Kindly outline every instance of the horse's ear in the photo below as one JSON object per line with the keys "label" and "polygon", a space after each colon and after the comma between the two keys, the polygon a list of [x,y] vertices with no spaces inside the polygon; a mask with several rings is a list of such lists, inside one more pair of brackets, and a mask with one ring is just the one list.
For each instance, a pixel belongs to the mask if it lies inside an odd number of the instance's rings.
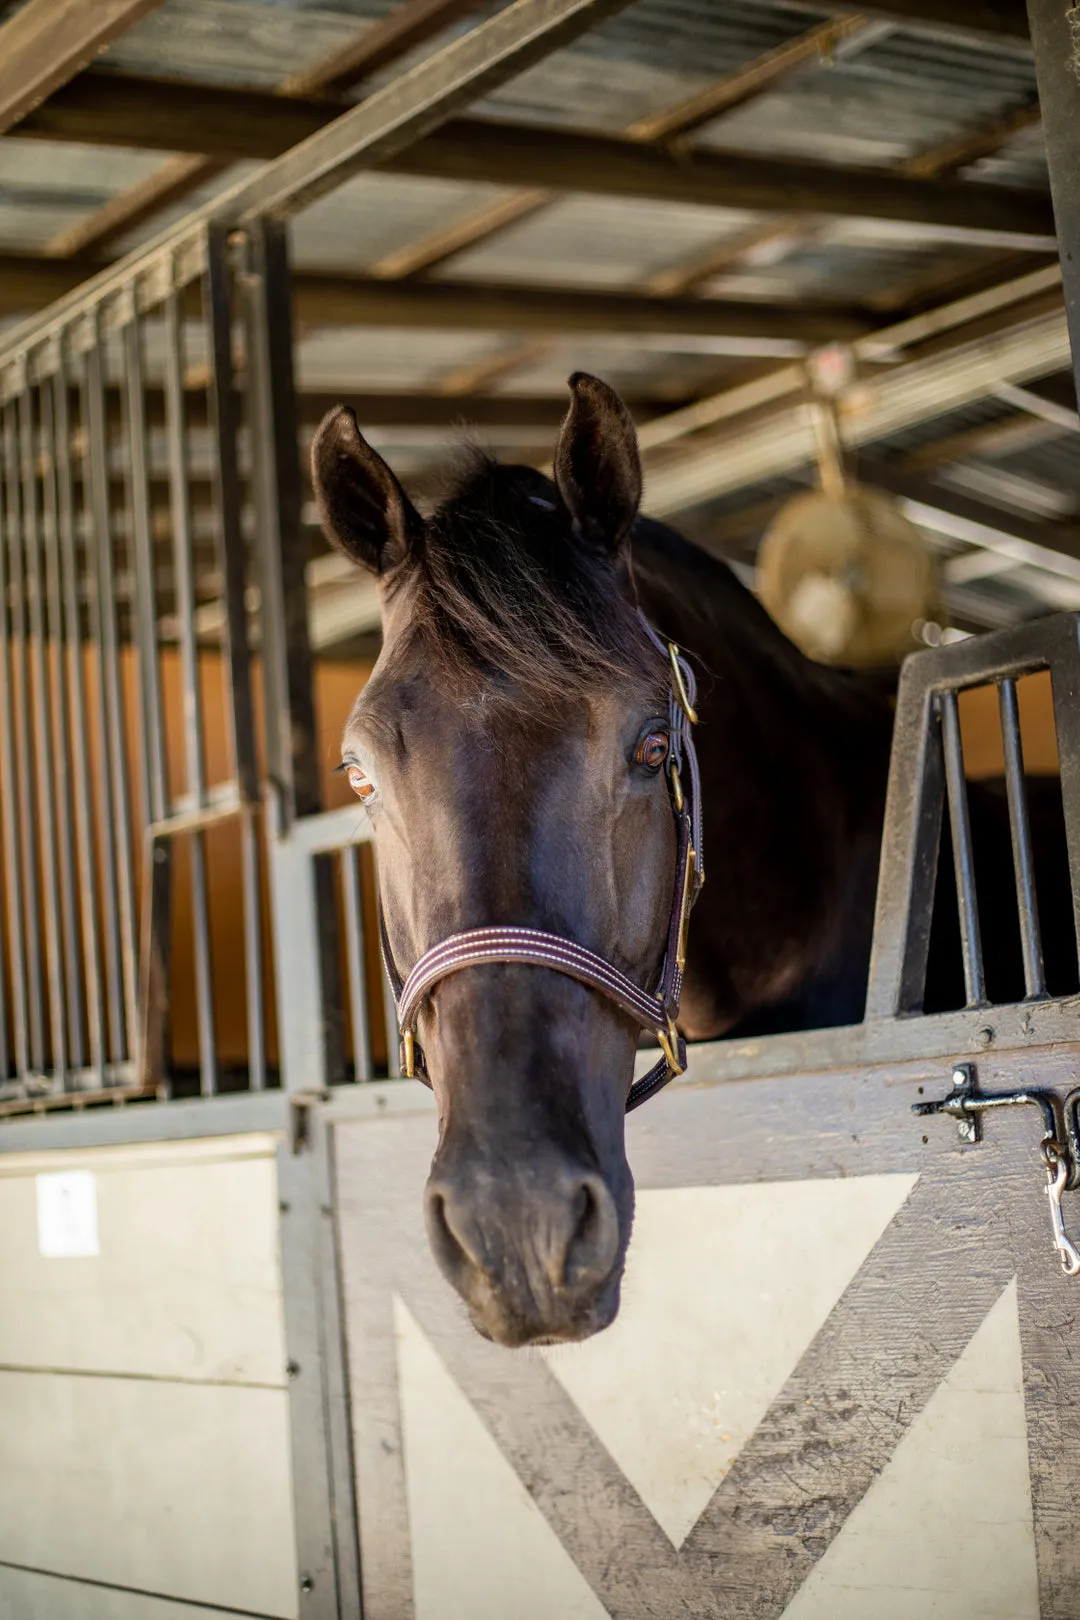
{"label": "horse's ear", "polygon": [[638,513],[642,490],[642,473],[635,429],[631,416],[617,393],[599,379],[584,373],[575,373],[569,380],[571,404],[563,424],[554,458],[554,478],[563,502],[582,538],[598,548],[614,552],[625,538]]}
{"label": "horse's ear", "polygon": [[328,539],[355,562],[379,574],[404,559],[413,538],[422,527],[422,521],[390,467],[361,436],[352,409],[338,405],[324,418],[314,438],[311,454],[312,481],[323,527]]}

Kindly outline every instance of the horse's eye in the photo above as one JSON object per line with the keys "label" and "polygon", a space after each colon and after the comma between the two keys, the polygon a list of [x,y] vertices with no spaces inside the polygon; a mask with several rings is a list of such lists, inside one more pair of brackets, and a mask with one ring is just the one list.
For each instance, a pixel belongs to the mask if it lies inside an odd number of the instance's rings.
{"label": "horse's eye", "polygon": [[362,800],[368,801],[374,792],[374,786],[357,765],[350,765],[347,772],[347,779],[352,789]]}
{"label": "horse's eye", "polygon": [[664,731],[649,731],[643,735],[639,742],[635,755],[636,761],[650,770],[657,771],[664,763],[669,753],[669,739]]}

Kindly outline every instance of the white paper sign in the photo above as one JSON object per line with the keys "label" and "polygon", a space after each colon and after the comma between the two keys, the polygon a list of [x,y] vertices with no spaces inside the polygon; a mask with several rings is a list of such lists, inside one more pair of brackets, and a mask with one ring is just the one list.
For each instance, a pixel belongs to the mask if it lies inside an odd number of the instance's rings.
{"label": "white paper sign", "polygon": [[38,1236],[40,1252],[45,1257],[72,1257],[95,1256],[99,1254],[96,1185],[94,1172],[82,1171],[42,1174],[36,1177]]}

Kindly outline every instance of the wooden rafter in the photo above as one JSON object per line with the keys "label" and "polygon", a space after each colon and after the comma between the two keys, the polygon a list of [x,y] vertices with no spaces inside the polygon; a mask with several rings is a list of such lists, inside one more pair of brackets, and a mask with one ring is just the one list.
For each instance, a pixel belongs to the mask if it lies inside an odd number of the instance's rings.
{"label": "wooden rafter", "polygon": [[30,0],[0,27],[0,134],[9,129],[52,93],[81,70],[117,38],[158,5],[162,0]]}
{"label": "wooden rafter", "polygon": [[[589,332],[700,335],[764,342],[821,343],[837,338],[854,338],[869,330],[871,322],[857,310],[832,306],[776,308],[752,303],[647,298],[634,294],[467,282],[389,282],[372,277],[352,277],[336,273],[299,272],[293,279],[294,307],[298,324],[390,326],[564,334]],[[0,314],[24,313],[49,303],[83,283],[98,267],[92,262],[0,255]]]}

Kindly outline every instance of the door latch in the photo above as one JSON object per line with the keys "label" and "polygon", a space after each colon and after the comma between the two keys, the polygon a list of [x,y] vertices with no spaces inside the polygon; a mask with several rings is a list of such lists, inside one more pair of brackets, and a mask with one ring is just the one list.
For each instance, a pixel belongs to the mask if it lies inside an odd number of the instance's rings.
{"label": "door latch", "polygon": [[1061,1098],[1056,1092],[1037,1088],[1026,1088],[1007,1093],[985,1093],[979,1088],[975,1064],[962,1062],[952,1069],[952,1088],[944,1098],[912,1105],[915,1115],[947,1114],[956,1120],[958,1137],[964,1144],[975,1144],[982,1139],[982,1115],[994,1109],[1029,1105],[1037,1108],[1042,1116],[1043,1133],[1040,1144],[1040,1155],[1046,1177],[1046,1193],[1049,1201],[1053,1242],[1066,1276],[1080,1276],[1080,1251],[1066,1233],[1062,1207],[1062,1193],[1080,1187],[1080,1128],[1077,1117],[1080,1087]]}

